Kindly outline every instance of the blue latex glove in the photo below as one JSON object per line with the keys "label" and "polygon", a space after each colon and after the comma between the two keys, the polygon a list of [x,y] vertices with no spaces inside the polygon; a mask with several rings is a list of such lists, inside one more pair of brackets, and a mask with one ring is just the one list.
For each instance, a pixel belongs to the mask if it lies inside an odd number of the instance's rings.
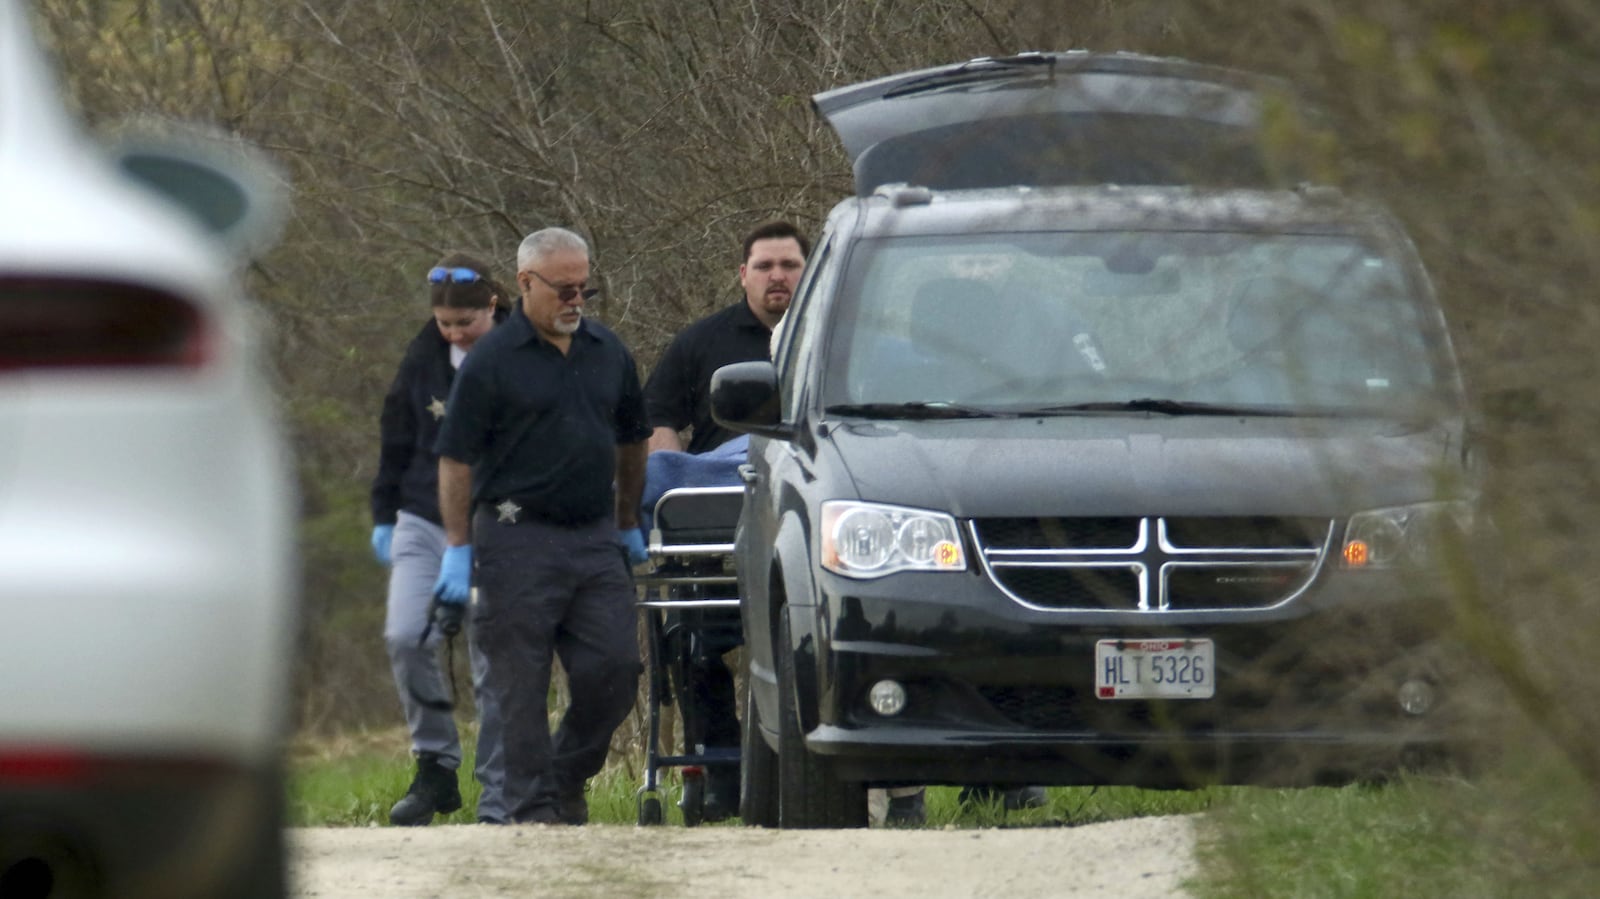
{"label": "blue latex glove", "polygon": [[629,564],[636,566],[648,561],[648,555],[642,531],[638,528],[618,529],[618,542],[626,551]]}
{"label": "blue latex glove", "polygon": [[376,559],[382,564],[387,566],[392,564],[391,547],[394,528],[394,524],[379,524],[374,527],[371,536],[371,544]]}
{"label": "blue latex glove", "polygon": [[465,545],[447,547],[442,557],[439,574],[432,593],[442,604],[464,604],[469,600],[472,563],[472,552],[470,543]]}

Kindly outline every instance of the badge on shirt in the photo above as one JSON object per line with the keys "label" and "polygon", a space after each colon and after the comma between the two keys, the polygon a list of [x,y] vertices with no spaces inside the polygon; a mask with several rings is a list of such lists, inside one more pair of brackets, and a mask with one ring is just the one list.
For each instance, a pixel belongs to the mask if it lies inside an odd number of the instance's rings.
{"label": "badge on shirt", "polygon": [[514,524],[517,523],[519,515],[524,510],[519,505],[510,500],[505,500],[495,507],[498,513],[498,522]]}
{"label": "badge on shirt", "polygon": [[426,409],[432,414],[436,421],[440,420],[446,413],[446,406],[444,401],[434,396]]}

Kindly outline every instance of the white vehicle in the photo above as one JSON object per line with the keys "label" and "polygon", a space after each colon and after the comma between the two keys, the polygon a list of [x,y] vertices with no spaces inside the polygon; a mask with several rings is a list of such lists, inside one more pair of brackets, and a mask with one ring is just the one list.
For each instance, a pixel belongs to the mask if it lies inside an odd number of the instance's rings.
{"label": "white vehicle", "polygon": [[297,621],[294,494],[286,445],[275,420],[271,387],[259,364],[253,320],[236,278],[242,252],[260,246],[275,218],[265,170],[195,140],[109,152],[86,139],[70,116],[20,3],[0,0],[0,619],[0,897],[283,896],[281,747],[289,720],[292,642]]}

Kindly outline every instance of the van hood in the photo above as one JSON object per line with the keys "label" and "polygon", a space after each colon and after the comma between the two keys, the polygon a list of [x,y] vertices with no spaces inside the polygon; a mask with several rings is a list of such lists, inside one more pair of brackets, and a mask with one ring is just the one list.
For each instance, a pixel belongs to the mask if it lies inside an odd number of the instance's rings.
{"label": "van hood", "polygon": [[1354,511],[1438,499],[1441,484],[1462,476],[1460,431],[1458,427],[1366,419],[1207,418],[1118,417],[841,423],[830,433],[831,444],[863,500],[948,511],[960,518],[1057,516],[1236,515],[1344,516]]}

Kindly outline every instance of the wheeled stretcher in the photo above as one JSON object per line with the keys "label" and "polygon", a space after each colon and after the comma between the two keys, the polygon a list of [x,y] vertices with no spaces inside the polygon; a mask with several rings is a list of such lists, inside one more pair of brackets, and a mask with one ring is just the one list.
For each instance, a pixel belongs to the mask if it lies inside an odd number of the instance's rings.
{"label": "wheeled stretcher", "polygon": [[[649,537],[650,570],[636,579],[642,589],[639,604],[645,627],[648,712],[644,782],[638,792],[638,823],[644,827],[664,822],[658,777],[663,768],[682,768],[683,793],[679,803],[686,826],[702,823],[706,768],[740,765],[738,748],[697,745],[696,736],[705,732],[695,703],[684,701],[693,667],[706,654],[720,655],[742,644],[739,601],[733,563],[734,538],[742,506],[743,490],[740,486],[685,487],[667,489],[654,504]],[[662,745],[662,708],[676,703],[680,713],[680,753]]]}

